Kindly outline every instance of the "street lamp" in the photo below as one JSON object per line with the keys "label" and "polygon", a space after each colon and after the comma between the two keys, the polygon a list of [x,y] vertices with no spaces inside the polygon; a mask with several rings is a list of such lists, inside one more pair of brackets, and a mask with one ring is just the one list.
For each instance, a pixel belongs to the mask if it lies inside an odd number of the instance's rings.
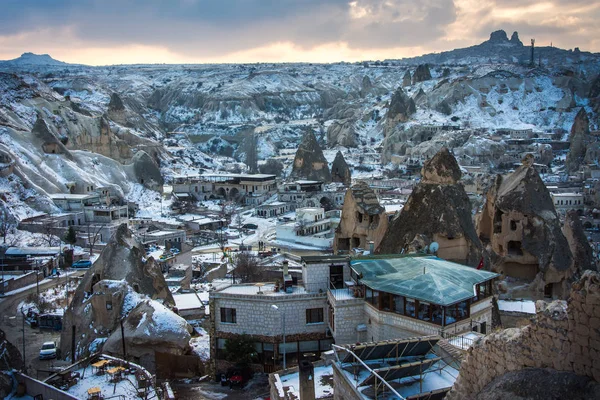
{"label": "street lamp", "polygon": [[272,304],[271,307],[275,310],[277,310],[280,314],[281,323],[282,327],[283,343],[283,370],[286,370],[286,346],[285,325],[285,315],[283,311],[279,309],[278,305]]}

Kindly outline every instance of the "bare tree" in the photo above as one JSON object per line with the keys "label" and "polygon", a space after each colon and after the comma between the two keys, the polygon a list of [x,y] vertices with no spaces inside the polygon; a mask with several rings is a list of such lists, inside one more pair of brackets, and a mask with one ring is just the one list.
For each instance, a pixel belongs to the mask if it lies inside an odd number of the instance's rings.
{"label": "bare tree", "polygon": [[236,267],[234,271],[236,278],[240,279],[242,283],[259,282],[264,280],[264,272],[263,268],[259,265],[257,257],[251,253],[247,252],[242,252],[238,254],[236,261]]}
{"label": "bare tree", "polygon": [[0,234],[3,240],[3,244],[7,244],[7,235],[10,233],[15,233],[16,229],[16,222],[14,218],[8,211],[4,203],[0,209]]}
{"label": "bare tree", "polygon": [[101,237],[101,233],[102,229],[107,225],[105,224],[98,224],[94,225],[89,222],[86,225],[87,237],[87,241],[90,257],[92,257],[94,253],[93,252],[94,246],[100,241]]}
{"label": "bare tree", "polygon": [[224,201],[221,205],[220,216],[221,218],[226,220],[227,227],[231,223],[232,217],[235,213],[236,209],[235,203],[230,201]]}
{"label": "bare tree", "polygon": [[41,233],[43,237],[43,240],[47,243],[48,247],[60,245],[60,230],[57,226],[56,218],[51,215],[47,216],[42,222],[41,229]]}

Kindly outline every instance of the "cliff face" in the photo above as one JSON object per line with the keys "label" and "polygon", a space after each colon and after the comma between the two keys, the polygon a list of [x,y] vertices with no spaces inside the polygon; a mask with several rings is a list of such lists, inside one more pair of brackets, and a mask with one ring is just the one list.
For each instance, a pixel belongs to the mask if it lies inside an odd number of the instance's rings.
{"label": "cliff face", "polygon": [[400,214],[391,222],[378,250],[379,253],[386,254],[399,253],[403,251],[418,250],[414,244],[415,240],[425,246],[435,241],[439,244],[438,255],[442,258],[457,262],[475,266],[479,263],[483,254],[483,249],[479,240],[472,221],[471,210],[471,205],[463,186],[458,181],[461,176],[460,169],[455,159],[445,147],[423,166],[422,172],[423,180],[416,186]]}
{"label": "cliff face", "polygon": [[326,182],[331,182],[331,175],[328,164],[312,130],[308,130],[304,135],[295,155],[291,177],[298,179],[316,180]]}
{"label": "cliff face", "polygon": [[600,366],[597,361],[600,350],[600,274],[588,270],[579,281],[573,284],[568,301],[558,300],[551,303],[540,301],[536,303],[536,315],[531,324],[521,328],[512,328],[491,334],[476,342],[468,351],[467,357],[462,363],[459,376],[453,388],[445,398],[449,400],[468,399],[537,399],[543,397],[578,399],[600,398]]}

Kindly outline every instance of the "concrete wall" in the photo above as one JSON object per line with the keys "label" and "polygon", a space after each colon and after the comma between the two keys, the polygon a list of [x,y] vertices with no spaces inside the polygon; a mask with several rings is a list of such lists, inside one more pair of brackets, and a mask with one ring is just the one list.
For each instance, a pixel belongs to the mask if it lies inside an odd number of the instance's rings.
{"label": "concrete wall", "polygon": [[[217,332],[226,332],[236,334],[275,336],[281,335],[282,329],[280,313],[285,314],[285,328],[286,336],[295,334],[312,333],[326,333],[328,323],[326,293],[318,294],[295,295],[291,294],[274,296],[250,296],[223,294],[210,295],[215,304],[215,326]],[[323,308],[324,318],[324,323],[306,324],[306,309]],[[236,309],[236,323],[221,323],[220,312],[220,307]],[[280,309],[276,310],[270,306],[275,303]]]}
{"label": "concrete wall", "polygon": [[18,382],[25,384],[26,390],[27,395],[32,396],[42,394],[44,399],[65,400],[77,400],[77,398],[69,394],[42,382],[20,373],[16,373],[15,376]]}
{"label": "concrete wall", "polygon": [[359,342],[363,342],[367,340],[367,331],[360,332],[356,330],[359,324],[366,324],[366,320],[364,310],[364,299],[359,298],[350,300],[335,301],[329,292],[330,304],[335,304],[335,312],[334,316],[335,326],[332,330],[335,341],[338,345],[355,343]]}
{"label": "concrete wall", "polygon": [[333,385],[335,389],[334,392],[334,400],[362,400],[364,397],[357,391],[355,387],[351,385],[349,381],[342,376],[343,372],[342,372],[337,364],[333,362],[332,366],[333,372]]}
{"label": "concrete wall", "polygon": [[[8,292],[19,289],[32,284],[36,283],[36,272],[31,272],[21,275],[9,279],[7,274],[4,278],[8,278],[4,283],[4,292]],[[44,279],[43,273],[38,273],[38,278],[40,282]]]}
{"label": "concrete wall", "polygon": [[600,383],[600,273],[587,271],[580,280],[572,285],[572,292],[568,301],[557,300],[551,303],[540,301],[536,303],[537,314],[531,325],[521,328],[511,328],[489,335],[484,339],[474,344],[462,365],[459,376],[453,388],[446,398],[452,400],[475,398],[488,383],[510,371],[516,371],[528,368],[548,368],[560,371],[566,371],[591,378]]}

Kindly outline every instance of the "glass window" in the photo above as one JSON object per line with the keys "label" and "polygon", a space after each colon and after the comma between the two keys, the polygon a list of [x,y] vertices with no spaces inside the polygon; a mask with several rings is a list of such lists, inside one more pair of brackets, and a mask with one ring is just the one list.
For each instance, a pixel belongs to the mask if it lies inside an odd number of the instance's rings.
{"label": "glass window", "polygon": [[[286,342],[285,346],[286,354],[295,353],[297,352],[298,344],[298,342]],[[283,352],[284,347],[283,343],[280,343],[279,346],[279,353],[282,354]]]}
{"label": "glass window", "polygon": [[226,339],[218,338],[217,341],[217,348],[220,349],[224,349],[225,347]]}
{"label": "glass window", "polygon": [[430,305],[431,311],[431,313],[432,317],[431,322],[441,325],[442,324],[443,312],[443,307],[438,305],[432,304]]}
{"label": "glass window", "polygon": [[372,303],[375,307],[379,307],[379,300],[380,292],[375,290],[373,292],[373,303]]}
{"label": "glass window", "polygon": [[406,298],[406,315],[411,317],[415,317],[416,307],[416,303],[414,299]]}
{"label": "glass window", "polygon": [[324,319],[323,308],[315,308],[311,309],[306,309],[306,322],[307,324],[316,323],[323,323]]}
{"label": "glass window", "polygon": [[263,351],[262,343],[260,342],[255,342],[255,349],[257,353],[262,353]]}
{"label": "glass window", "polygon": [[366,290],[366,299],[369,303],[374,304],[373,301],[373,290],[367,287]]}
{"label": "glass window", "polygon": [[431,321],[431,309],[429,303],[423,302],[419,302],[418,314],[418,318],[421,320],[426,321]]}
{"label": "glass window", "polygon": [[333,340],[331,339],[327,339],[323,340],[320,340],[320,350],[322,351],[326,351],[331,350],[331,345],[333,344]]}
{"label": "glass window", "polygon": [[402,296],[396,295],[394,299],[395,307],[395,312],[400,314],[404,315],[404,296]]}
{"label": "glass window", "polygon": [[319,351],[319,342],[320,341],[317,340],[313,341],[303,341],[299,342],[299,348],[300,352],[317,351]]}
{"label": "glass window", "polygon": [[381,309],[386,311],[390,311],[391,309],[391,297],[392,297],[389,293],[381,292]]}
{"label": "glass window", "polygon": [[236,309],[230,308],[220,308],[221,318],[221,322],[228,323],[236,323]]}
{"label": "glass window", "polygon": [[263,347],[264,351],[272,351],[274,350],[274,346],[273,343],[263,343]]}

